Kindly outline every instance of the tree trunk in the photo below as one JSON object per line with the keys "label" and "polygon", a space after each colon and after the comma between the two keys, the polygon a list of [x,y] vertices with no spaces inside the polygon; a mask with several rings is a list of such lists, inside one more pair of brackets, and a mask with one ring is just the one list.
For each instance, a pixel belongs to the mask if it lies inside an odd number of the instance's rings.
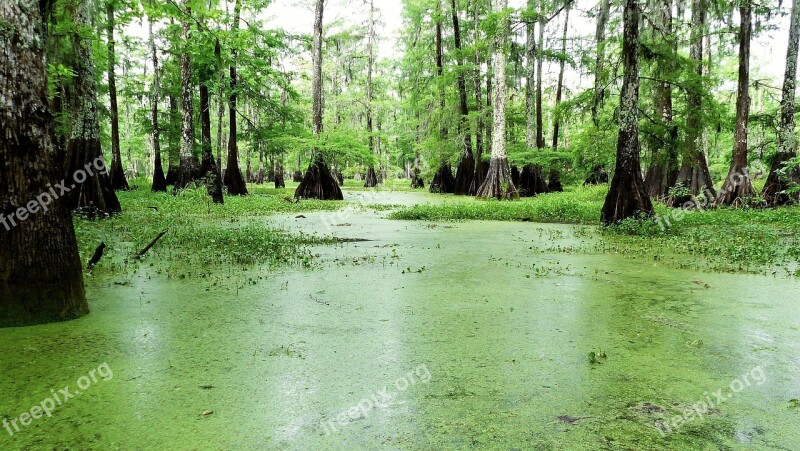
{"label": "tree trunk", "polygon": [[[491,122],[493,119],[493,113],[492,106],[493,108],[492,98],[493,92],[492,80],[494,75],[493,62],[493,57],[489,57],[487,60],[487,70],[486,83],[487,93],[486,97],[487,105],[486,118],[487,122]],[[486,144],[490,146],[493,142],[492,132],[494,127],[486,125]],[[491,154],[491,148],[489,150]]]}
{"label": "tree trunk", "polygon": [[518,188],[519,195],[522,197],[531,197],[539,194],[548,192],[548,187],[545,181],[540,166],[529,164],[524,166],[520,176],[520,182]]}
{"label": "tree trunk", "polygon": [[[672,85],[669,80],[656,81],[654,93],[655,117],[660,118],[660,133],[656,133],[651,141],[652,157],[645,179],[645,187],[650,197],[660,199],[667,198],[669,189],[676,184],[678,173],[677,150],[678,126],[674,124],[673,117]],[[654,35],[661,34],[662,40],[666,39],[670,54],[658,60],[656,69],[661,78],[668,77],[674,69],[674,59],[677,52],[677,42],[674,37],[672,22],[672,0],[659,0],[658,4],[657,19],[661,30],[654,30]]]}
{"label": "tree trunk", "polygon": [[[103,168],[89,175],[85,182],[76,184],[67,195],[69,209],[80,209],[90,218],[101,217],[121,212],[121,206],[113,189],[102,154],[97,96],[93,59],[90,40],[82,38],[76,31],[72,37],[75,52],[74,70],[76,75],[72,98],[72,128],[67,146],[66,171],[66,181],[72,180],[74,176],[95,162]],[[80,2],[75,13],[74,22],[79,27],[90,27],[89,5],[87,0]]]}
{"label": "tree trunk", "polygon": [[617,146],[616,169],[601,215],[602,223],[608,225],[618,223],[628,218],[650,217],[654,213],[651,201],[645,190],[641,174],[638,117],[639,79],[638,58],[639,36],[639,8],[637,0],[626,0],[624,11],[624,27],[622,55],[624,68],[624,75],[619,108],[620,126]]}
{"label": "tree trunk", "polygon": [[168,166],[166,178],[166,184],[169,186],[174,185],[177,180],[178,173],[178,169],[180,165],[180,131],[182,127],[182,121],[178,106],[178,99],[170,93],[169,98],[169,125],[168,142],[169,146],[168,153]]}
{"label": "tree trunk", "polygon": [[224,82],[225,71],[223,70],[221,54],[221,46],[218,38],[215,43],[215,57],[217,65],[218,77],[218,90],[217,101],[218,105],[217,116],[217,144],[216,161],[218,170],[222,172],[222,160],[223,138],[223,123],[225,100],[223,84]]}
{"label": "tree trunk", "polygon": [[544,0],[540,0],[539,23],[539,50],[537,54],[537,67],[536,122],[536,136],[537,148],[541,149],[545,147],[545,142],[543,132],[543,89],[542,85],[544,50],[544,33],[547,22],[544,14],[545,6]]}
{"label": "tree trunk", "polygon": [[[239,164],[237,124],[237,87],[238,79],[236,63],[237,61],[237,52],[235,48],[232,48],[232,63],[230,67],[230,87],[231,91],[229,97],[229,116],[230,124],[229,128],[228,157],[226,169],[223,178],[223,182],[230,195],[247,195],[248,193],[246,185]],[[234,35],[238,33],[241,10],[241,0],[236,0],[234,8],[234,19],[232,30]]]}
{"label": "tree trunk", "polygon": [[6,44],[0,55],[0,92],[10,95],[0,96],[0,132],[4,138],[0,142],[0,267],[0,327],[21,326],[72,319],[88,314],[89,310],[85,295],[81,264],[70,212],[63,200],[56,200],[50,185],[61,177],[60,157],[55,135],[55,123],[48,104],[48,84],[43,42],[46,38],[39,3],[25,0],[5,0],[0,6],[0,22],[9,25],[4,40]]}
{"label": "tree trunk", "polygon": [[[536,54],[536,32],[535,22],[531,21],[526,24],[526,62],[527,66],[525,98],[526,105],[526,146],[529,151],[536,148],[537,127],[536,116],[536,67],[537,63]],[[527,7],[529,12],[535,11],[536,7],[536,0],[528,0]]]}
{"label": "tree trunk", "polygon": [[[702,120],[702,88],[694,86],[687,89],[686,138],[681,168],[676,184],[686,187],[692,196],[702,195],[702,203],[709,203],[716,197],[702,144],[703,125]],[[706,0],[692,0],[691,38],[692,46],[690,55],[695,65],[695,71],[698,77],[703,77],[703,37],[706,21]],[[675,198],[670,200],[673,206],[677,207],[692,199],[684,198]]]}
{"label": "tree trunk", "polygon": [[732,205],[739,199],[748,203],[755,195],[748,171],[748,136],[750,103],[749,88],[749,73],[750,45],[752,33],[752,7],[751,0],[744,0],[739,9],[741,20],[739,35],[739,56],[738,87],[736,107],[736,125],[734,135],[733,159],[728,175],[717,198],[717,203],[721,205]]}
{"label": "tree trunk", "polygon": [[[369,24],[368,35],[368,53],[367,70],[366,93],[366,113],[367,131],[370,151],[377,155],[375,145],[375,138],[373,134],[373,88],[372,84],[373,78],[374,52],[374,40],[375,34],[374,25],[374,1],[370,0]],[[364,186],[369,188],[377,186],[378,183],[373,163],[370,163],[368,168]]]}
{"label": "tree trunk", "polygon": [[[498,34],[493,55],[494,77],[494,122],[492,154],[488,173],[484,182],[477,191],[476,197],[504,199],[515,199],[519,197],[517,190],[513,182],[506,152],[506,94],[507,90],[505,74],[506,70],[506,58],[507,36],[509,28],[508,18],[504,18],[498,25]],[[497,11],[504,11],[508,6],[508,0],[495,0]]]}
{"label": "tree trunk", "polygon": [[[443,43],[441,19],[437,19],[435,26],[435,42],[436,52],[437,82],[440,100],[440,139],[443,143],[447,140],[448,134],[448,130],[445,124],[445,110],[446,106],[444,84],[443,51]],[[442,161],[436,174],[430,184],[429,191],[433,193],[453,193],[455,189],[455,178],[453,177],[451,168],[448,162]],[[442,14],[441,3],[437,0],[437,10],[440,17]]]}
{"label": "tree trunk", "polygon": [[285,179],[284,170],[282,162],[278,162],[276,170],[274,176],[274,185],[276,189],[280,189],[285,188]]}
{"label": "tree trunk", "polygon": [[152,126],[154,159],[154,171],[152,187],[152,192],[166,192],[167,187],[166,180],[162,165],[160,139],[159,115],[158,106],[160,86],[160,76],[157,49],[153,32],[153,18],[148,18],[149,26],[149,37],[152,54],[152,60],[154,69],[153,80],[153,84],[151,90]]}
{"label": "tree trunk", "polygon": [[458,195],[465,195],[469,194],[470,186],[474,177],[475,165],[475,161],[472,148],[472,140],[469,128],[469,110],[466,83],[464,61],[462,54],[462,49],[460,25],[458,15],[456,0],[451,0],[452,18],[454,29],[454,39],[458,65],[457,80],[460,110],[461,115],[458,128],[459,135],[462,141],[462,155],[457,169],[456,182],[454,189],[454,193]]}
{"label": "tree trunk", "polygon": [[778,152],[773,161],[763,192],[764,197],[770,205],[776,206],[798,201],[798,195],[789,196],[784,191],[793,185],[800,185],[800,170],[797,166],[787,167],[786,162],[797,156],[798,141],[795,122],[796,106],[795,102],[798,59],[798,50],[800,38],[800,0],[794,0],[792,6],[791,21],[781,105],[781,121],[778,136]]}
{"label": "tree trunk", "polygon": [[429,191],[432,193],[439,193],[443,194],[448,193],[453,193],[455,185],[455,179],[452,174],[452,170],[449,163],[444,162],[440,165],[439,169],[430,183]]}
{"label": "tree trunk", "polygon": [[557,151],[559,138],[560,120],[560,114],[559,110],[562,96],[564,73],[566,61],[563,59],[566,55],[566,46],[571,2],[568,0],[565,9],[565,19],[562,40],[562,60],[560,62],[560,67],[557,85],[553,122],[554,122],[553,130],[552,149]]}
{"label": "tree trunk", "polygon": [[127,182],[121,160],[121,153],[118,106],[116,82],[115,65],[116,61],[114,32],[115,24],[115,12],[113,0],[109,0],[106,5],[107,15],[107,35],[108,67],[108,83],[110,102],[111,130],[112,158],[111,171],[110,175],[112,188],[115,190],[128,190],[129,186]]}
{"label": "tree trunk", "polygon": [[595,126],[599,126],[598,121],[598,111],[602,106],[605,96],[605,79],[604,75],[605,51],[605,34],[610,12],[610,0],[601,0],[598,12],[596,27],[595,39],[597,48],[596,51],[596,58],[594,74],[594,95],[592,103],[591,112],[592,119]]}
{"label": "tree trunk", "polygon": [[[343,200],[343,194],[337,181],[331,174],[325,162],[322,154],[315,144],[313,159],[305,175],[295,191],[295,198],[310,198],[324,200]],[[312,115],[313,135],[316,140],[323,131],[323,99],[322,94],[323,90],[322,65],[323,27],[324,0],[316,0],[315,17],[313,34],[312,57]]]}
{"label": "tree trunk", "polygon": [[222,178],[219,169],[216,164],[213,153],[211,133],[210,98],[208,84],[208,80],[202,80],[200,86],[201,129],[202,145],[202,151],[201,164],[198,178],[205,179],[208,193],[212,198],[214,203],[220,204],[224,203],[222,184]]}
{"label": "tree trunk", "polygon": [[[439,91],[440,101],[440,137],[443,142],[447,140],[448,131],[444,120],[446,103],[445,99],[443,59],[443,46],[442,27],[441,20],[437,19],[435,26],[436,65],[437,67],[437,83]],[[440,0],[437,0],[437,9],[440,17],[442,12],[441,7]]]}
{"label": "tree trunk", "polygon": [[[186,187],[195,180],[194,128],[193,119],[193,98],[191,86],[192,81],[190,56],[188,50],[181,55],[181,59],[182,113],[182,126],[180,155],[179,166],[175,183],[175,189],[182,189]],[[187,17],[183,23],[183,40],[188,43],[190,38],[190,24]],[[187,6],[186,11],[187,16],[191,16],[191,9]]]}
{"label": "tree trunk", "polygon": [[474,161],[474,172],[468,194],[472,196],[476,194],[485,177],[485,165],[482,159],[483,155],[484,112],[482,102],[482,86],[481,67],[482,63],[481,52],[477,46],[480,38],[480,29],[479,10],[480,0],[473,0],[473,11],[474,41],[476,45],[475,54],[475,69],[473,86],[477,112],[476,119],[476,151]]}

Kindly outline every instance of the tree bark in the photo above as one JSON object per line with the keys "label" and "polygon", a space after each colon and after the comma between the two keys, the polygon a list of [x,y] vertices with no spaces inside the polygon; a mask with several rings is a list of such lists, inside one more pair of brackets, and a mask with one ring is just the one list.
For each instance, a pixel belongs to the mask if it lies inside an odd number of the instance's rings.
{"label": "tree bark", "polygon": [[540,1],[539,22],[539,31],[538,35],[539,49],[537,57],[536,109],[536,144],[539,149],[546,147],[543,133],[543,93],[542,80],[543,70],[544,34],[547,21],[544,12],[546,3],[542,0]]}
{"label": "tree bark", "polygon": [[482,60],[480,48],[478,46],[480,38],[480,29],[479,10],[480,0],[473,0],[473,19],[475,50],[475,69],[473,86],[477,112],[476,119],[476,130],[475,134],[476,148],[474,170],[473,178],[470,184],[469,195],[475,195],[477,190],[484,181],[486,172],[488,169],[487,165],[483,162],[484,144],[483,137],[485,124],[484,121],[484,111],[482,103],[482,81],[481,70]]}
{"label": "tree bark", "polygon": [[454,193],[458,195],[465,195],[469,194],[470,186],[474,177],[475,165],[475,161],[472,146],[472,141],[469,124],[469,110],[466,83],[464,61],[462,50],[461,33],[456,0],[451,0],[452,19],[454,30],[454,40],[458,66],[457,71],[457,84],[459,95],[459,103],[461,116],[459,121],[458,130],[462,143],[462,153],[457,170]]}
{"label": "tree bark", "polygon": [[750,46],[752,34],[752,7],[751,0],[744,0],[739,9],[741,19],[739,34],[739,56],[738,87],[736,107],[736,125],[734,135],[733,159],[728,175],[717,198],[717,204],[724,205],[732,205],[740,199],[747,203],[755,194],[748,172],[748,136],[750,103],[749,88],[749,72]]}
{"label": "tree bark", "polygon": [[[507,91],[505,74],[506,70],[506,54],[507,38],[509,27],[508,17],[504,15],[498,26],[498,31],[493,55],[494,77],[494,122],[492,154],[488,173],[484,182],[477,191],[476,197],[504,199],[517,199],[519,195],[511,177],[511,172],[506,152],[506,113]],[[496,9],[501,12],[508,8],[508,0],[495,0]]]}
{"label": "tree bark", "polygon": [[[373,88],[372,84],[373,80],[374,52],[375,25],[374,20],[374,1],[370,0],[369,24],[368,35],[368,53],[366,91],[366,113],[367,131],[370,150],[374,155],[378,153],[375,147],[375,140],[373,126]],[[377,186],[378,183],[374,168],[374,164],[370,161],[364,186],[369,188]]]}
{"label": "tree bark", "polygon": [[[309,198],[325,200],[343,200],[343,194],[337,181],[330,172],[326,164],[322,153],[315,145],[313,152],[313,159],[295,192],[295,198]],[[322,56],[324,0],[316,0],[312,50],[312,118],[313,134],[316,141],[323,131],[323,99]]]}
{"label": "tree bark", "polygon": [[[443,52],[443,43],[441,19],[437,18],[435,26],[436,65],[437,67],[437,82],[439,90],[440,102],[440,137],[442,141],[446,141],[448,132],[444,119],[446,106],[444,85]],[[440,0],[437,0],[437,10],[440,16],[442,13]]]}
{"label": "tree bark", "polygon": [[622,54],[624,70],[623,86],[621,91],[619,120],[620,126],[617,146],[616,169],[601,215],[601,221],[606,225],[618,223],[626,219],[649,217],[654,213],[651,201],[645,190],[641,174],[638,118],[639,78],[638,58],[640,14],[637,0],[626,0],[624,10],[624,25]]}
{"label": "tree bark", "polygon": [[[46,39],[39,2],[24,0],[6,0],[0,4],[0,23],[8,24],[0,59],[0,106],[0,134],[4,137],[0,142],[0,257],[0,327],[20,326],[72,319],[88,314],[89,310],[85,295],[81,264],[70,212],[63,200],[52,199],[50,185],[57,182],[62,173],[53,117],[49,109],[44,47]],[[30,206],[35,203],[36,213]]]}
{"label": "tree bark", "polygon": [[[230,124],[229,128],[228,157],[226,169],[223,178],[224,185],[230,195],[247,195],[248,191],[239,164],[238,140],[237,127],[237,102],[238,98],[237,89],[238,80],[237,69],[237,50],[232,47],[232,62],[230,68],[230,87],[231,91],[229,97],[229,116]],[[232,29],[234,36],[238,32],[241,12],[241,0],[236,0],[234,8],[234,20]]]}
{"label": "tree bark", "polygon": [[[65,178],[70,181],[78,173],[94,162],[101,162],[104,169],[93,172],[83,183],[78,183],[67,195],[68,205],[71,210],[79,209],[90,218],[102,217],[121,212],[121,206],[113,189],[102,154],[95,70],[90,40],[82,38],[76,31],[72,37],[74,53],[74,71],[77,79],[72,94],[72,127],[67,146]],[[90,27],[89,0],[84,0],[79,3],[75,12],[74,23],[79,27]]]}
{"label": "tree bark", "polygon": [[[443,51],[443,42],[441,16],[442,14],[441,1],[437,0],[437,12],[439,16],[436,20],[435,29],[436,62],[437,70],[437,82],[440,100],[440,139],[443,145],[447,139],[448,135],[448,130],[445,124],[445,110],[446,106],[444,84]],[[446,161],[441,161],[439,169],[430,184],[429,189],[430,193],[453,193],[455,189],[455,180],[452,174],[450,164]]]}
{"label": "tree bark", "polygon": [[567,3],[565,7],[565,18],[562,39],[562,46],[561,50],[562,54],[562,58],[560,62],[560,67],[557,85],[553,123],[554,121],[553,130],[552,149],[556,151],[558,147],[560,124],[560,114],[559,110],[562,96],[564,74],[566,61],[563,59],[566,55],[566,47],[571,1],[567,0]]}
{"label": "tree bark", "polygon": [[[194,139],[193,108],[193,98],[191,84],[192,80],[190,55],[187,48],[181,56],[181,76],[182,98],[182,126],[180,155],[179,166],[175,183],[175,189],[184,189],[195,180],[196,167],[195,169]],[[190,25],[188,17],[183,23],[183,28],[182,35],[187,46],[190,38]],[[191,9],[187,5],[186,10],[186,16],[191,16]]]}
{"label": "tree bark", "polygon": [[[535,22],[531,21],[526,24],[526,62],[527,66],[525,99],[526,103],[526,146],[529,151],[536,147],[537,128],[536,115],[536,67],[537,63],[536,52],[536,31]],[[529,12],[536,11],[536,0],[528,0],[527,7]]]}
{"label": "tree bark", "polygon": [[798,140],[796,130],[795,115],[797,111],[795,102],[797,77],[798,57],[798,49],[800,42],[800,0],[793,1],[790,23],[790,29],[781,104],[781,121],[778,136],[778,151],[772,163],[770,172],[763,191],[763,196],[769,204],[775,206],[788,204],[799,200],[797,194],[791,196],[785,193],[786,189],[792,186],[800,185],[800,170],[797,166],[787,167],[787,162],[797,156]]}
{"label": "tree bark", "polygon": [[601,0],[598,11],[595,36],[596,47],[596,56],[594,74],[594,93],[591,110],[592,119],[595,126],[599,126],[598,119],[598,111],[602,106],[605,96],[605,79],[604,75],[605,51],[605,35],[610,13],[610,0]]}
{"label": "tree bark", "polygon": [[202,80],[200,86],[200,96],[202,151],[201,164],[199,174],[199,178],[206,180],[208,194],[212,197],[214,203],[220,204],[224,203],[221,174],[214,158],[213,151],[211,133],[210,98],[208,84],[208,80]]}
{"label": "tree bark", "polygon": [[111,171],[110,175],[112,188],[115,190],[128,190],[129,186],[127,182],[121,160],[121,153],[118,105],[115,68],[116,61],[114,32],[115,26],[115,10],[113,0],[109,0],[106,4],[107,20],[107,30],[108,71],[108,82],[110,102],[111,130],[112,158]]}
{"label": "tree bark", "polygon": [[223,70],[221,54],[221,46],[218,38],[215,43],[215,59],[217,64],[218,78],[218,87],[217,102],[218,106],[217,115],[217,147],[216,158],[217,168],[222,172],[223,128],[223,122],[225,102],[224,90],[223,86],[225,75],[225,70]]}
{"label": "tree bark", "polygon": [[[703,203],[710,203],[716,196],[702,143],[703,126],[702,121],[702,88],[693,86],[687,89],[686,139],[682,159],[681,169],[676,183],[687,188],[691,196],[701,195]],[[695,65],[695,71],[698,84],[703,77],[703,38],[706,22],[706,0],[692,0],[691,37],[692,46],[690,55]],[[692,199],[684,198],[675,198],[670,200],[673,206],[677,207]]]}
{"label": "tree bark", "polygon": [[160,86],[160,77],[158,57],[158,53],[153,32],[153,27],[152,18],[148,18],[149,26],[149,38],[152,55],[152,60],[154,69],[153,80],[153,84],[151,90],[151,113],[153,142],[154,158],[154,171],[152,187],[152,192],[166,192],[167,187],[166,180],[162,165],[160,140],[159,113],[158,106]]}
{"label": "tree bark", "polygon": [[[660,119],[660,131],[651,140],[652,160],[646,174],[645,185],[648,195],[652,198],[662,199],[667,197],[670,188],[676,184],[679,169],[677,159],[677,148],[678,128],[673,119],[672,84],[667,80],[656,82],[653,101],[655,108],[655,117]],[[659,0],[657,4],[657,19],[660,30],[654,30],[653,35],[660,34],[670,52],[667,56],[659,59],[656,66],[657,72],[661,74],[661,78],[667,78],[674,69],[674,59],[677,52],[677,45],[673,33],[672,12],[673,0]]]}

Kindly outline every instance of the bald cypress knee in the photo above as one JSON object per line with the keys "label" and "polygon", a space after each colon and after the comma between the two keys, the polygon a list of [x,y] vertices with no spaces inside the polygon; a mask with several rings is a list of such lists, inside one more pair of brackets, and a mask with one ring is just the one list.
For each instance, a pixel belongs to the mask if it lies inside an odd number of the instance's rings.
{"label": "bald cypress knee", "polygon": [[[484,198],[511,199],[518,199],[519,195],[512,179],[511,169],[507,158],[506,147],[506,106],[507,102],[506,69],[506,58],[507,38],[509,30],[508,18],[503,18],[499,24],[494,46],[493,58],[494,64],[494,88],[493,137],[492,154],[487,175],[483,183],[477,191],[476,196]],[[508,0],[496,0],[495,7],[496,11],[504,11],[508,6]]]}

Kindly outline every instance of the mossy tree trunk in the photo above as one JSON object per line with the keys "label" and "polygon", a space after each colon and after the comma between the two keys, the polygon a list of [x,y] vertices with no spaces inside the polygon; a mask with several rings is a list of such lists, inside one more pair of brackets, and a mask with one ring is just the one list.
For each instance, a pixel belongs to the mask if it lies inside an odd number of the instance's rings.
{"label": "mossy tree trunk", "polygon": [[605,98],[605,78],[604,74],[605,68],[605,63],[606,29],[610,13],[610,0],[601,0],[598,9],[595,34],[596,49],[594,73],[594,82],[593,97],[591,109],[591,114],[594,125],[599,126],[598,118],[599,110],[602,106]]}
{"label": "mossy tree trunk", "polygon": [[[506,50],[509,25],[507,17],[504,17],[499,24],[493,56],[494,76],[494,109],[492,154],[487,175],[483,183],[477,191],[476,196],[486,198],[515,199],[519,197],[517,190],[512,180],[511,172],[506,152],[506,105],[507,101],[506,72]],[[495,0],[495,10],[504,11],[508,6],[508,0]]]}
{"label": "mossy tree trunk", "polygon": [[620,126],[617,144],[616,171],[602,210],[601,219],[604,224],[613,224],[634,217],[648,217],[653,215],[653,206],[644,186],[641,174],[639,132],[638,120],[639,78],[638,57],[640,14],[637,0],[626,0],[624,8],[624,25],[622,54],[624,70],[624,75],[619,108]]}
{"label": "mossy tree trunk", "polygon": [[717,205],[732,205],[740,199],[746,202],[754,197],[755,193],[748,172],[748,137],[750,104],[749,85],[749,75],[750,45],[752,34],[752,7],[751,0],[744,0],[739,9],[741,17],[739,35],[739,54],[738,87],[736,107],[736,125],[734,133],[734,140],[733,159],[729,172],[717,198]]}
{"label": "mossy tree trunk", "polygon": [[[655,116],[660,119],[660,132],[655,134],[651,140],[652,158],[645,177],[645,186],[650,198],[666,198],[669,190],[676,183],[679,169],[677,158],[677,150],[678,128],[673,119],[672,82],[666,79],[657,81],[654,91]],[[677,52],[677,42],[674,37],[672,16],[673,0],[658,0],[656,15],[659,24],[653,31],[653,35],[667,41],[665,47],[669,49],[669,54],[659,59],[656,68],[662,79],[670,76],[674,69],[674,59]]]}
{"label": "mossy tree trunk", "polygon": [[[113,189],[103,157],[101,142],[95,70],[90,39],[85,39],[76,31],[72,36],[74,55],[74,68],[76,82],[72,94],[72,126],[67,146],[65,178],[69,187],[73,187],[67,195],[67,206],[72,210],[80,209],[90,217],[102,217],[121,212],[121,206]],[[79,27],[91,27],[89,0],[81,0],[75,10],[74,23]],[[80,170],[89,175],[84,182],[71,185],[71,181]],[[89,172],[86,168],[96,162],[102,162],[103,169]]]}
{"label": "mossy tree trunk", "polygon": [[[181,72],[182,112],[181,143],[179,165],[175,182],[175,189],[183,189],[190,185],[196,178],[196,159],[194,150],[193,98],[192,85],[191,62],[187,48],[181,56]],[[183,23],[183,30],[182,34],[184,42],[188,44],[190,37],[190,25],[189,20],[187,17]],[[191,9],[186,7],[186,16],[191,17]]]}
{"label": "mossy tree trunk", "polygon": [[[691,86],[687,90],[686,136],[681,166],[676,183],[688,189],[692,196],[701,195],[709,201],[716,197],[702,142],[703,129],[702,114],[702,88],[698,86]],[[690,55],[695,65],[695,72],[699,80],[703,75],[703,39],[706,21],[707,0],[692,0],[691,34],[691,46]],[[673,206],[677,207],[683,204],[687,199],[672,199]]]}
{"label": "mossy tree trunk", "polygon": [[[537,62],[536,55],[537,51],[536,46],[536,22],[531,19],[526,25],[526,74],[525,97],[525,130],[526,146],[529,151],[536,148],[537,125],[536,120],[536,70]],[[530,14],[537,10],[537,0],[528,0],[527,4],[527,8]]]}
{"label": "mossy tree trunk", "polygon": [[[4,0],[0,6],[0,22],[10,25],[3,50],[0,54],[0,92],[13,95],[0,95],[0,132],[4,138],[0,142],[0,275],[0,327],[29,325],[75,318],[88,313],[78,249],[69,209],[63,200],[49,202],[45,211],[42,207],[45,193],[50,193],[50,186],[63,176],[55,133],[55,122],[48,105],[47,78],[44,49],[45,38],[40,7],[48,5],[30,0]],[[39,202],[36,213],[28,207],[35,198]],[[17,211],[27,209],[24,221]]]}

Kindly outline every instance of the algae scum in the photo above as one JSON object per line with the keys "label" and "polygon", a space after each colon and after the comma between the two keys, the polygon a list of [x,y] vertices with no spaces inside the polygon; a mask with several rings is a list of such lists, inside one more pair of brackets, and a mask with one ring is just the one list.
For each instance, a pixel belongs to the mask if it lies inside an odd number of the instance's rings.
{"label": "algae scum", "polygon": [[[271,227],[367,240],[311,247],[314,264],[285,267],[231,266],[215,269],[144,264],[128,275],[102,275],[86,279],[93,314],[73,322],[36,327],[0,330],[2,357],[0,416],[10,421],[67,387],[74,395],[15,433],[0,433],[0,449],[379,449],[741,449],[797,449],[800,445],[800,308],[800,278],[716,273],[696,269],[677,269],[668,256],[657,258],[604,252],[610,239],[590,227],[511,222],[414,222],[385,220],[385,210],[377,207],[250,219]],[[395,206],[431,197],[393,193],[382,200]]]}

